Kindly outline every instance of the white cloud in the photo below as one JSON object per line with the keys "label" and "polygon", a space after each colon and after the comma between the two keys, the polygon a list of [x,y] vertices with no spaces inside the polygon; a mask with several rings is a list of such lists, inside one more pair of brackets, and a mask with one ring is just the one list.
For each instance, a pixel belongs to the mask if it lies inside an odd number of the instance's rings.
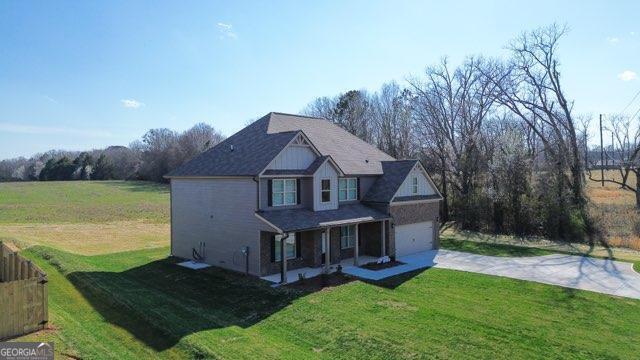
{"label": "white cloud", "polygon": [[43,95],[45,99],[52,103],[56,104],[60,103],[58,101],[54,99],[47,95]]}
{"label": "white cloud", "polygon": [[219,33],[220,33],[219,38],[224,40],[225,39],[237,39],[237,35],[233,30],[233,25],[219,22],[218,21],[217,25]]}
{"label": "white cloud", "polygon": [[141,107],[145,105],[145,104],[134,99],[122,99],[121,101],[122,105],[126,108],[131,108],[136,109]]}
{"label": "white cloud", "polygon": [[626,70],[619,74],[618,73],[618,78],[623,81],[627,82],[628,81],[636,80],[637,79],[637,75],[634,71],[628,70]]}
{"label": "white cloud", "polygon": [[64,135],[71,135],[89,137],[110,137],[113,135],[109,132],[100,130],[82,129],[62,127],[54,127],[44,126],[28,125],[0,122],[0,132],[24,134]]}
{"label": "white cloud", "polygon": [[607,42],[614,45],[620,42],[620,39],[617,37],[607,37]]}

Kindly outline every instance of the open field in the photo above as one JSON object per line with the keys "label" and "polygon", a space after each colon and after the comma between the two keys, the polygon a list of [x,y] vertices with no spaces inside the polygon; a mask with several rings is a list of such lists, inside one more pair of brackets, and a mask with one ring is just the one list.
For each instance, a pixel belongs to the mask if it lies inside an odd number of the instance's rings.
{"label": "open field", "polygon": [[[587,194],[590,199],[590,212],[598,221],[605,233],[604,235],[611,246],[626,247],[640,251],[640,215],[635,208],[635,195],[633,192],[621,189],[619,185],[611,183],[606,183],[604,187],[598,182],[587,180]],[[623,181],[617,170],[609,170],[605,172],[605,179],[614,179],[618,181]],[[632,173],[627,180],[627,183],[634,188],[636,180]],[[592,177],[600,179],[600,171],[592,171]]]}
{"label": "open field", "polygon": [[[640,351],[637,325],[640,321],[640,301],[522,281],[442,269],[429,269],[375,284],[356,281],[338,276],[332,278],[339,283],[323,289],[310,285],[273,289],[266,282],[214,268],[196,272],[176,266],[175,259],[168,259],[167,187],[142,183],[100,182],[1,184],[13,195],[0,197],[0,208],[9,209],[8,215],[0,211],[0,237],[12,239],[26,250],[22,251],[49,274],[50,329],[17,339],[21,341],[54,341],[59,358],[113,359],[180,358],[415,358],[427,355],[444,358],[630,358]],[[550,242],[548,247],[523,247],[516,243],[490,243],[490,235],[445,231],[443,246],[459,250],[499,256],[534,256],[567,249]],[[615,257],[631,261],[640,260],[639,252],[613,248]],[[606,256],[606,249],[584,249],[577,245],[572,250]],[[125,198],[122,212],[114,211],[118,204],[108,197]],[[18,194],[25,189],[35,189],[23,203]],[[74,186],[80,186],[83,197],[74,195]],[[34,204],[35,214],[30,213],[27,203]],[[92,196],[95,201],[85,201],[84,196]]]}
{"label": "open field", "polygon": [[36,245],[25,252],[50,274],[51,319],[55,330],[24,337],[19,340],[54,340],[59,354],[85,358],[197,358],[415,358],[429,354],[442,358],[633,358],[640,350],[637,325],[640,321],[640,301],[528,282],[448,270],[432,269],[376,284],[354,281],[317,291],[309,291],[303,287],[272,289],[267,283],[218,269],[210,269],[196,272],[176,266],[173,259],[163,259],[168,249],[156,249],[87,257]]}
{"label": "open field", "polygon": [[58,182],[0,183],[0,239],[13,242],[21,247],[39,244],[48,245],[79,254],[96,254],[166,246],[169,244],[169,191],[166,185],[144,182],[104,181],[69,181]]}
{"label": "open field", "polygon": [[50,224],[71,223],[105,223],[119,221],[141,220],[154,223],[169,223],[169,189],[167,185],[146,182],[128,181],[62,181],[60,182],[28,182],[0,183],[0,223],[46,223]]}

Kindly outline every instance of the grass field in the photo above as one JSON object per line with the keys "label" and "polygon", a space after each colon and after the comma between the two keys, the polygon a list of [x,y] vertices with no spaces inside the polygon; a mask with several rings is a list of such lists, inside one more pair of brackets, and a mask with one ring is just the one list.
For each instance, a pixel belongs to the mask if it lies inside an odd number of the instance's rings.
{"label": "grass field", "polygon": [[[214,268],[197,272],[178,267],[173,259],[168,259],[167,187],[142,183],[104,182],[70,182],[64,183],[0,184],[0,238],[12,239],[25,249],[23,253],[47,271],[49,278],[50,329],[17,339],[21,341],[55,341],[58,358],[107,359],[186,358],[488,358],[632,358],[640,352],[640,301],[516,280],[441,269],[431,269],[375,284],[335,277],[339,284],[321,289],[311,285],[274,289],[262,281]],[[445,233],[443,247],[498,256],[535,256],[558,250],[553,247],[519,246],[508,244],[482,243],[481,234]],[[637,252],[614,249],[616,256],[629,256],[630,262]],[[122,202],[122,212],[117,210],[119,197]]]}
{"label": "grass field", "polygon": [[195,272],[176,266],[172,259],[165,259],[166,248],[87,257],[37,245],[24,252],[49,273],[51,319],[55,330],[24,337],[19,340],[55,341],[59,357],[132,359],[156,357],[165,358],[329,358],[416,358],[420,357],[510,359],[551,358],[633,358],[639,351],[640,301],[632,300],[529,282],[441,269],[431,269],[377,284],[354,281],[317,291],[308,291],[303,288],[272,289],[267,283],[218,269]]}
{"label": "grass field", "polygon": [[80,254],[96,254],[165,246],[169,245],[169,188],[165,185],[143,182],[105,181],[99,182],[77,181],[75,182],[50,182],[0,183],[0,239],[13,242],[22,247],[37,244],[48,245]]}
{"label": "grass field", "polygon": [[[640,250],[640,216],[638,212],[635,208],[635,193],[621,189],[619,185],[605,182],[604,187],[598,182],[587,180],[587,194],[590,199],[590,212],[597,220],[605,232],[605,236],[608,242],[612,246],[625,247],[637,250]],[[614,170],[609,170],[605,172],[605,179],[615,179],[620,182],[622,179],[618,171]],[[634,188],[636,180],[635,177],[632,173],[626,182]],[[592,177],[600,179],[600,171],[592,171]]]}

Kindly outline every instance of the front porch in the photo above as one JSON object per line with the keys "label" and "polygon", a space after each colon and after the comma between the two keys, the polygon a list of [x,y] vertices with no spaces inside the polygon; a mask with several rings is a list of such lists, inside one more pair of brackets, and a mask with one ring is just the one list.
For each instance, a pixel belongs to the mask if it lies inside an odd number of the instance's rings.
{"label": "front porch", "polygon": [[[329,274],[337,271],[338,265],[342,266],[342,271],[349,274],[354,269],[358,269],[358,267],[354,265],[354,258],[347,258],[342,260],[337,264],[331,264],[327,270],[324,266],[316,267],[304,267],[287,270],[287,283],[292,283],[297,281],[301,278],[299,274],[303,274],[304,278],[307,279],[315,277],[325,273]],[[282,277],[281,272],[261,277],[261,279],[269,281],[277,284],[281,283]],[[360,264],[364,264],[375,261],[379,258],[372,256],[364,255],[359,257]]]}

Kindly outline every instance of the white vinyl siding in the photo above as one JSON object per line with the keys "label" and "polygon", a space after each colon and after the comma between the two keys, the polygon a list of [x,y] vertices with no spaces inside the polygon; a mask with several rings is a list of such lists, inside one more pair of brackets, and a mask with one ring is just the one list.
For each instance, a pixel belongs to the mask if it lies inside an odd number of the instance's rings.
{"label": "white vinyl siding", "polygon": [[357,178],[344,178],[339,180],[339,201],[344,201],[357,200]]}
{"label": "white vinyl siding", "polygon": [[288,169],[286,170],[299,169],[307,169],[316,158],[314,151],[308,146],[304,146],[293,144],[291,144],[281,152],[271,163],[267,169],[279,170]]}
{"label": "white vinyl siding", "polygon": [[431,195],[436,193],[424,174],[421,170],[419,166],[416,166],[407,176],[395,195],[395,196],[399,197],[404,196],[427,195]]}
{"label": "white vinyl siding", "polygon": [[356,225],[351,225],[349,226],[342,226],[340,229],[340,239],[341,249],[346,249],[353,248],[355,245],[356,238],[355,234],[356,230]]}
{"label": "white vinyl siding", "polygon": [[272,202],[273,206],[278,206],[295,205],[297,202],[296,195],[297,197],[296,179],[272,179]]}
{"label": "white vinyl siding", "polygon": [[[327,161],[315,172],[313,179],[313,204],[314,211],[331,210],[338,208],[337,183],[338,185],[338,173],[331,163]],[[322,202],[322,194],[321,183],[323,179],[330,179],[330,202]]]}
{"label": "white vinyl siding", "polygon": [[[296,246],[296,240],[295,233],[291,233],[285,241],[285,252],[287,260],[296,258],[297,251]],[[275,261],[281,261],[281,247],[282,235],[275,235]]]}

